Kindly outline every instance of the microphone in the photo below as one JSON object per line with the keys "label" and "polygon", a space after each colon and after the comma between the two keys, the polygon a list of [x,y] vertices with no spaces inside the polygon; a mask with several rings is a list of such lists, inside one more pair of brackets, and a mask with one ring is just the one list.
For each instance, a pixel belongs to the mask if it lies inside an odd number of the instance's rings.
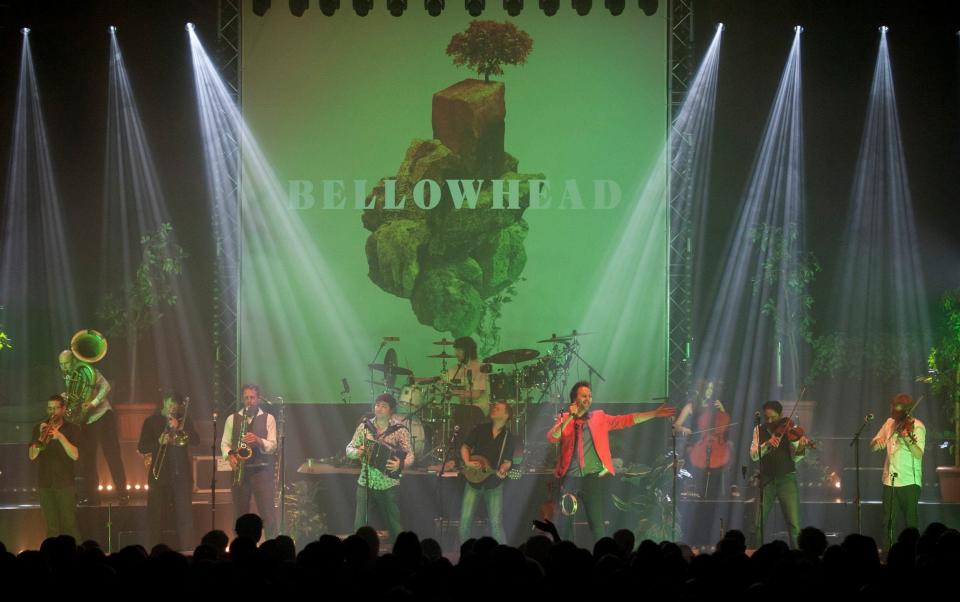
{"label": "microphone", "polygon": [[459,436],[460,426],[455,424],[453,432],[451,433],[450,444],[451,445],[453,445],[456,441]]}
{"label": "microphone", "polygon": [[754,419],[758,426],[761,422],[761,413],[760,411],[756,411],[754,415]]}
{"label": "microphone", "polygon": [[874,419],[874,415],[873,413],[869,413],[865,416],[864,421],[865,422],[869,422],[873,420]]}
{"label": "microphone", "polygon": [[346,378],[342,378],[341,381],[343,387],[342,394],[349,394],[351,391],[349,384]]}
{"label": "microphone", "polygon": [[383,341],[388,342],[398,342],[400,341],[400,337],[392,336],[386,336],[388,337],[383,337]]}

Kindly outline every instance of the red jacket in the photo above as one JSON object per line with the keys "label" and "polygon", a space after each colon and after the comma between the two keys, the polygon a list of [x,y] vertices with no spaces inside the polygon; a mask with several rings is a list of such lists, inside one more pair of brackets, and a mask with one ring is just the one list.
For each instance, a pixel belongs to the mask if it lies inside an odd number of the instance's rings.
{"label": "red jacket", "polygon": [[[594,447],[602,464],[610,474],[615,474],[612,462],[608,436],[610,431],[623,429],[633,425],[637,413],[616,416],[608,415],[600,409],[588,412],[586,426],[590,432]],[[555,470],[555,475],[559,478],[565,475],[573,458],[574,450],[574,428],[575,420],[571,420],[561,432],[560,447]],[[552,427],[546,436],[551,443],[556,443],[556,439],[551,436]],[[561,422],[566,419],[569,413],[565,412],[560,415],[559,421]]]}

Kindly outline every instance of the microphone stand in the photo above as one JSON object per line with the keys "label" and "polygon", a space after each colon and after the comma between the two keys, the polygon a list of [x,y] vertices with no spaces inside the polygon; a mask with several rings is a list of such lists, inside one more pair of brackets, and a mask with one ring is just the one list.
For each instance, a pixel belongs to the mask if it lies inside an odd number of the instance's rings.
{"label": "microphone stand", "polygon": [[674,425],[671,429],[671,433],[673,460],[672,491],[672,526],[671,524],[672,534],[671,541],[676,542],[677,516],[677,494],[678,472],[679,468],[677,452],[677,429]]}
{"label": "microphone stand", "polygon": [[853,436],[851,441],[850,446],[854,447],[855,463],[855,495],[856,525],[858,534],[862,534],[861,499],[861,483],[860,478],[861,474],[860,453],[860,447],[859,443],[861,434],[869,421],[869,415],[863,422]]}
{"label": "microphone stand", "polygon": [[211,530],[216,530],[216,487],[217,481],[218,463],[220,455],[218,449],[217,424],[218,414],[215,410],[212,415],[212,422],[213,436],[211,448],[212,459],[211,488]]}
{"label": "microphone stand", "polygon": [[285,487],[286,483],[285,474],[285,443],[286,439],[285,424],[285,406],[283,398],[278,396],[277,398],[279,407],[279,423],[278,428],[279,432],[278,451],[279,477],[278,481],[279,487],[280,524],[279,531],[280,534],[286,534],[286,517],[285,506],[286,492]]}
{"label": "microphone stand", "polygon": [[759,519],[758,523],[759,527],[759,543],[761,547],[764,540],[764,524],[765,520],[764,503],[764,496],[765,484],[763,481],[763,475],[762,462],[764,455],[759,442],[760,416],[755,416],[756,422],[756,426],[758,438],[758,454],[759,458],[758,463],[757,483],[759,488]]}
{"label": "microphone stand", "polygon": [[[459,425],[455,425],[447,446],[441,459],[440,467],[437,472],[436,487],[437,497],[439,509],[439,539],[442,544],[445,531],[445,512],[443,500],[442,482],[442,478],[445,473],[445,467],[447,460],[457,447],[457,443],[459,439]],[[459,450],[457,450],[457,457],[459,457]]]}

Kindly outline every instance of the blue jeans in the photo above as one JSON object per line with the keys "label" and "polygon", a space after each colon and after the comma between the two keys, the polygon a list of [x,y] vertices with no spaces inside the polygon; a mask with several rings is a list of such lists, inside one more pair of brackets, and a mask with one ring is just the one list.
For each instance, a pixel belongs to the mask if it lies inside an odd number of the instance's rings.
{"label": "blue jeans", "polygon": [[487,512],[492,537],[502,544],[506,544],[506,537],[503,529],[502,516],[503,484],[490,488],[477,488],[466,482],[464,491],[459,526],[459,536],[461,543],[470,538],[478,498],[483,498]]}

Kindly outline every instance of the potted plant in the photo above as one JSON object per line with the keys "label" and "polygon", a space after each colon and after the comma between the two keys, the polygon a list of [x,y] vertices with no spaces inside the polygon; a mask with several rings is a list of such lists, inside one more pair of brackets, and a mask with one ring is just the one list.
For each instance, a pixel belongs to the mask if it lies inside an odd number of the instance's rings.
{"label": "potted plant", "polygon": [[939,343],[931,349],[928,359],[928,374],[918,379],[929,384],[944,413],[950,415],[953,426],[953,465],[936,467],[940,484],[941,496],[944,502],[960,502],[960,423],[960,289],[946,293],[941,305],[945,315],[944,333]]}

